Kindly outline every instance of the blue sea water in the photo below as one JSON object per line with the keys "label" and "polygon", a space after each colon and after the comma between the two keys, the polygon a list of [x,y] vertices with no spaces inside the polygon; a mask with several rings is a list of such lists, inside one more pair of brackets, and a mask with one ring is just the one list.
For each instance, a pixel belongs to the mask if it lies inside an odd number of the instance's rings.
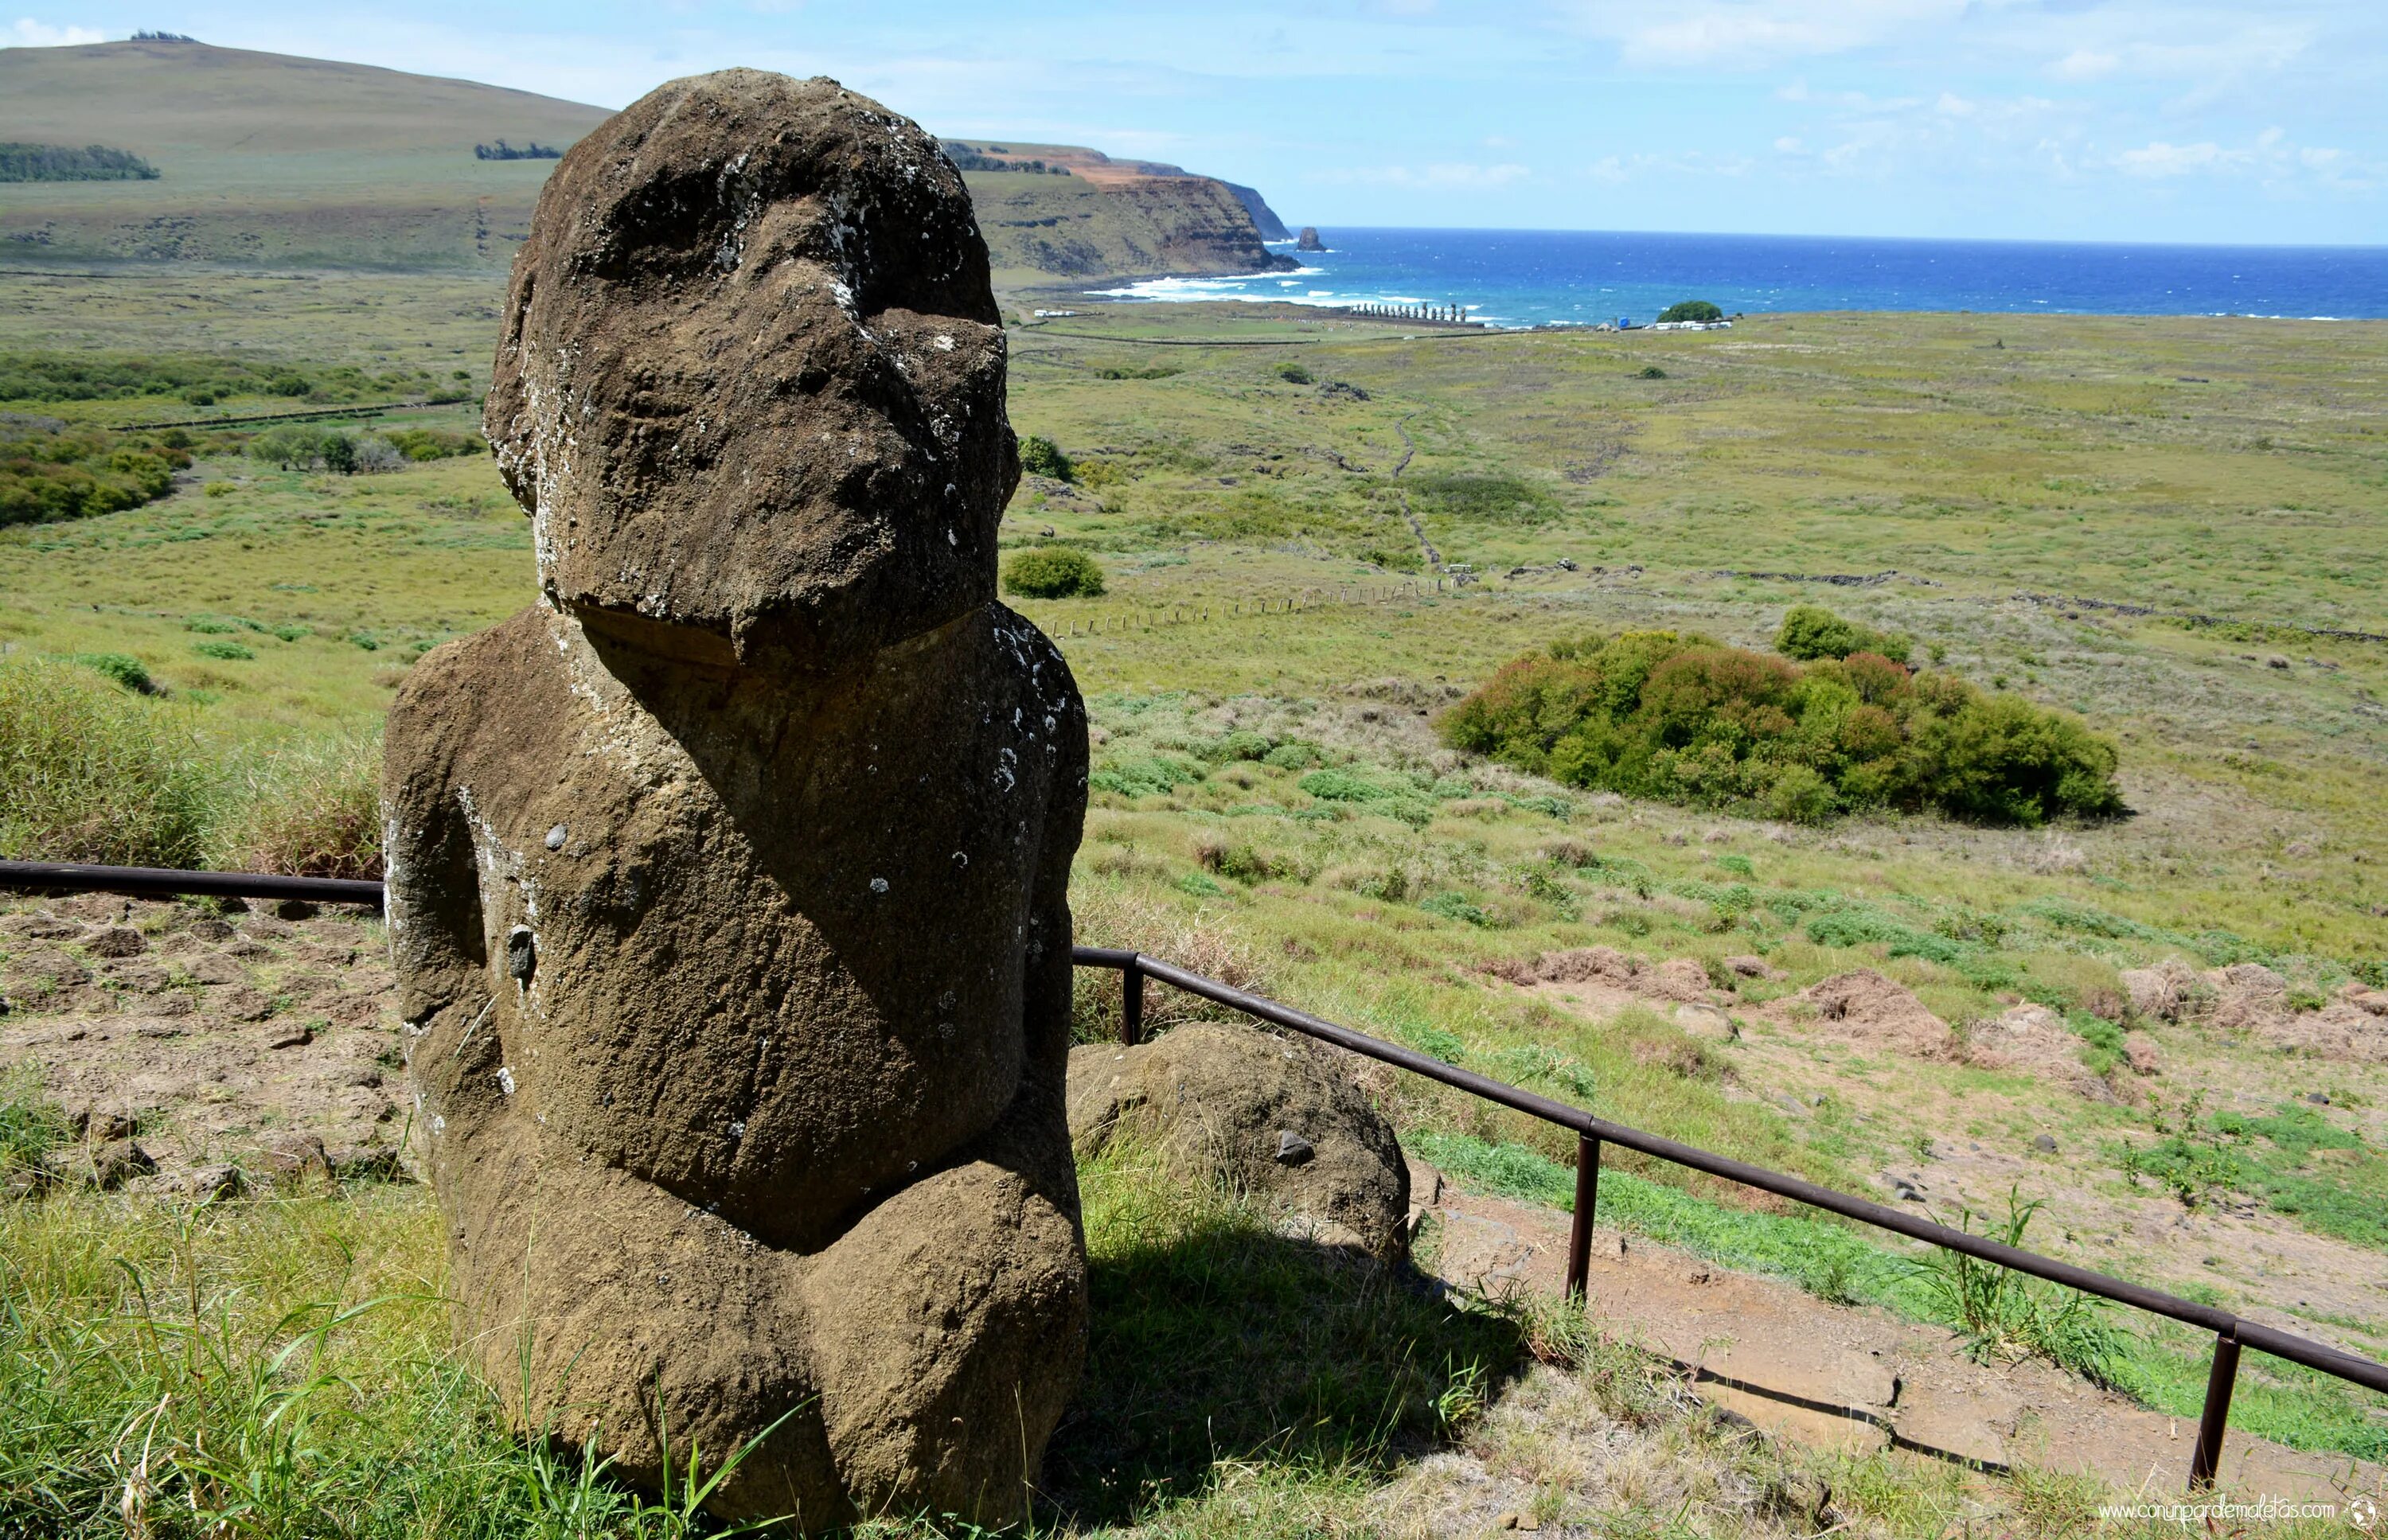
{"label": "blue sea water", "polygon": [[1898,310],[2244,315],[2344,319],[2388,319],[2388,247],[2215,246],[1578,232],[1342,229],[1321,232],[1328,251],[1294,254],[1305,264],[1298,271],[1194,278],[1159,278],[1095,292],[1115,298],[1153,301],[1242,299],[1338,307],[1362,303],[1464,305],[1477,321],[1505,327],[1648,320],[1678,299],[1708,298],[1727,311]]}

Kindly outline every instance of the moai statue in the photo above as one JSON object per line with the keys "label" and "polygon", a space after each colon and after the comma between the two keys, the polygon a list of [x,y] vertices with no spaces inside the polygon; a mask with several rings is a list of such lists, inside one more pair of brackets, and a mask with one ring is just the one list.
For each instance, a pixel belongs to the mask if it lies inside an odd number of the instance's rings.
{"label": "moai statue", "polygon": [[966,190],[935,141],[908,120],[830,82],[734,69],[665,85],[578,142],[549,180],[514,275],[486,423],[503,476],[532,521],[541,602],[416,664],[389,715],[385,788],[390,924],[426,1162],[444,1220],[462,1343],[524,1432],[597,1446],[648,1483],[700,1448],[706,1464],[752,1449],[711,1505],[725,1516],[794,1515],[809,1529],[888,1511],[1010,1520],[1082,1369],[1086,1326],[1085,1259],[1063,1104],[1072,965],[1066,876],[1082,831],[1087,753],[1084,705],[1059,651],[995,598],[997,524],[1018,476],[999,314]]}

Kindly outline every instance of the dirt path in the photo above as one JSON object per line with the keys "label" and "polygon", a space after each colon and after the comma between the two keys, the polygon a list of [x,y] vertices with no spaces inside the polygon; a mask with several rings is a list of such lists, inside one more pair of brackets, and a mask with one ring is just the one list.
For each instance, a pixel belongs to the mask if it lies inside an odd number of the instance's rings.
{"label": "dirt path", "polygon": [[[1588,1294],[1594,1314],[1611,1333],[1669,1358],[1694,1374],[1701,1394],[1772,1433],[1821,1446],[1861,1451],[1894,1446],[2002,1471],[2017,1465],[2095,1475],[2120,1487],[2166,1496],[2185,1490],[2196,1424],[2142,1408],[2036,1360],[2004,1368],[1968,1361],[1947,1331],[1902,1320],[1880,1309],[1835,1306],[1785,1284],[1736,1272],[1603,1227],[1595,1231]],[[1433,1272],[1456,1286],[1556,1292],[1563,1286],[1567,1215],[1457,1190],[1430,1169],[1413,1164],[1413,1198],[1433,1223]],[[2222,1483],[2232,1492],[2328,1500],[2355,1492],[2388,1494],[2388,1469],[2345,1457],[2307,1454],[2235,1432],[2226,1443]]]}
{"label": "dirt path", "polygon": [[1404,443],[1404,452],[1391,474],[1404,519],[1420,547],[1429,572],[1440,570],[1443,562],[1441,553],[1428,536],[1399,481],[1416,452],[1416,447],[1405,425],[1411,418],[1405,417],[1396,423],[1396,429]]}

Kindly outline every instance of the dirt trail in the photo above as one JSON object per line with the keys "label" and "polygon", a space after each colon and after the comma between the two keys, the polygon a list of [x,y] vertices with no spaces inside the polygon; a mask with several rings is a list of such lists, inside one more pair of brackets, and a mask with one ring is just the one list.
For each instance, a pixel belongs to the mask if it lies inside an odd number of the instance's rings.
{"label": "dirt trail", "polygon": [[[2149,1411],[2040,1362],[1986,1367],[1964,1358],[1949,1332],[1903,1320],[1877,1308],[1835,1306],[1785,1283],[1746,1275],[1604,1227],[1595,1229],[1588,1292],[1594,1315],[1615,1335],[1670,1359],[1694,1374],[1701,1394],[1772,1433],[1820,1446],[1858,1451],[1895,1446],[2001,1471],[2017,1465],[2095,1475],[2119,1487],[2167,1497],[2185,1490],[2196,1422]],[[1433,1170],[1413,1163],[1413,1199],[1436,1224],[1433,1271],[1451,1284],[1493,1290],[1523,1288],[1556,1294],[1562,1287],[1569,1218],[1557,1212],[1458,1191]],[[2309,1455],[2235,1431],[2227,1441],[2221,1477],[2229,1491],[2330,1501],[2352,1493],[2388,1494],[2388,1469],[2344,1456]]]}
{"label": "dirt trail", "polygon": [[1400,502],[1403,514],[1420,548],[1429,572],[1440,570],[1442,564],[1442,554],[1429,538],[1413,509],[1406,493],[1398,483],[1417,450],[1406,425],[1410,418],[1404,417],[1396,423],[1396,429],[1404,445],[1404,451],[1391,473],[1395,493]]}

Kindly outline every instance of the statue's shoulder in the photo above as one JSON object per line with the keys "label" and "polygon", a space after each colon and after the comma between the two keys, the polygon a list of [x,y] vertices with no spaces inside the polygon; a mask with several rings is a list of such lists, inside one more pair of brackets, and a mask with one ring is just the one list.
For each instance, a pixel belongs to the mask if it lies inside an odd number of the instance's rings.
{"label": "statue's shoulder", "polygon": [[409,671],[391,705],[386,735],[386,757],[392,763],[456,763],[499,745],[520,747],[540,738],[540,719],[569,708],[570,693],[552,614],[532,607],[482,632],[439,646],[421,658]]}
{"label": "statue's shoulder", "polygon": [[1082,696],[1064,655],[1049,637],[1026,617],[997,601],[992,601],[983,612],[990,644],[1011,665],[1024,695],[1059,722],[1073,723],[1081,738],[1086,715]]}

